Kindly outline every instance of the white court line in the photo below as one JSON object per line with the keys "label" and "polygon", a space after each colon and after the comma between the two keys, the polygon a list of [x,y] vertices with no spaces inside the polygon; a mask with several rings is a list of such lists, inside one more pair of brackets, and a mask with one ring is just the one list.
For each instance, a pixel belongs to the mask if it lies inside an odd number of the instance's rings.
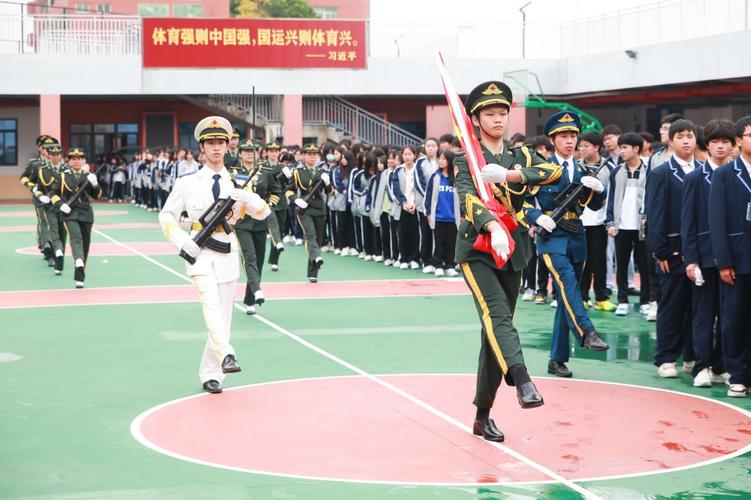
{"label": "white court line", "polygon": [[[439,418],[474,436],[471,428],[427,403],[386,381],[381,379],[311,343],[256,313],[254,318],[291,339],[334,362],[401,396]],[[483,440],[486,443],[513,457],[583,496],[584,498],[592,500],[602,500],[599,496],[557,473],[502,444]],[[95,229],[97,234],[137,254],[174,275],[186,281],[191,282],[190,278],[157,261],[133,248]],[[234,306],[239,310],[246,312],[242,306],[235,302]]]}

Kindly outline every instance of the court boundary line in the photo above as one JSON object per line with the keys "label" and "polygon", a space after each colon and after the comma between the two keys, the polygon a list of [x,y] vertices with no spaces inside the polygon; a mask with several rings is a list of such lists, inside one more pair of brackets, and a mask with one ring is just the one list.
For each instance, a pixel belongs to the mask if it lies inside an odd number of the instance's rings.
{"label": "court boundary line", "polygon": [[[442,419],[485,443],[498,449],[513,457],[590,500],[603,500],[599,496],[581,486],[532,460],[504,445],[488,441],[474,435],[471,428],[412,395],[381,379],[307,341],[260,315],[256,314],[254,318],[282,334],[339,365],[365,377],[369,380],[390,390],[403,397],[437,417]],[[101,236],[141,256],[183,280],[190,282],[190,278],[159,262],[126,244],[121,242],[98,230],[92,230]],[[234,307],[244,312],[244,308],[234,301]]]}
{"label": "court boundary line", "polygon": [[[289,478],[319,480],[363,484],[375,484],[427,486],[476,487],[497,485],[506,487],[554,484],[560,483],[554,480],[540,481],[489,482],[477,483],[458,483],[391,481],[348,479],[324,476],[314,476],[266,471],[226,465],[202,460],[165,449],[146,438],[140,431],[143,420],[165,407],[188,400],[203,397],[213,397],[207,393],[199,393],[161,403],[142,412],[131,422],[130,431],[133,437],[146,447],[163,454],[185,461],[222,469],[265,475]],[[688,465],[666,469],[617,475],[576,478],[576,482],[596,482],[637,478],[683,471],[714,464],[735,458],[751,451],[751,443],[735,452],[724,454],[720,457],[710,459]],[[751,419],[751,412],[733,405],[703,396],[672,390],[632,384],[605,381],[574,379],[564,381],[557,377],[541,376],[534,376],[533,379],[553,380],[562,383],[567,382],[613,385],[642,390],[649,390],[693,398],[724,406]],[[277,380],[243,385],[223,389],[227,391],[239,390],[252,387],[308,381],[350,378],[368,378],[357,374],[350,375],[338,375]],[[477,374],[465,373],[383,373],[374,376],[381,377],[411,377],[450,376],[473,377]]]}

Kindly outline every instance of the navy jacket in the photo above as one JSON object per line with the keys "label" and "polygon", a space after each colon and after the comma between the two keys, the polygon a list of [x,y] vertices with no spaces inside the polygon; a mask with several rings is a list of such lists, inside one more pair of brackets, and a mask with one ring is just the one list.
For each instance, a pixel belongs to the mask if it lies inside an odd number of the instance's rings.
{"label": "navy jacket", "polygon": [[675,158],[671,157],[668,161],[653,169],[647,177],[646,194],[648,217],[648,238],[655,258],[668,261],[671,274],[684,273],[685,267],[681,254],[681,209],[685,174]]}
{"label": "navy jacket", "polygon": [[734,162],[721,166],[714,172],[710,189],[709,205],[712,218],[712,224],[710,230],[713,249],[717,266],[720,269],[732,267],[739,274],[751,274],[751,222],[745,220],[751,199],[751,179],[742,160],[738,158]]}
{"label": "navy jacket", "polygon": [[716,267],[710,235],[709,200],[711,180],[714,172],[707,161],[703,166],[688,174],[685,178],[683,188],[681,224],[681,246],[683,258],[685,264],[697,263],[702,268]]}

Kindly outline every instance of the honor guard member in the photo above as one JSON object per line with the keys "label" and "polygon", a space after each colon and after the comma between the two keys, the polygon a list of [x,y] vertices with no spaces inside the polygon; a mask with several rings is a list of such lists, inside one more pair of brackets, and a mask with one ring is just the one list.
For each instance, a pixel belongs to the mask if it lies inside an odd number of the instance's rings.
{"label": "honor guard member", "polygon": [[[85,156],[84,152],[78,148],[72,148],[68,150],[68,166],[60,174],[60,181],[56,186],[53,198],[57,198],[56,207],[62,215],[62,219],[70,238],[74,262],[74,282],[76,288],[84,288],[85,270],[91,240],[91,232],[94,220],[94,213],[90,203],[90,199],[97,199],[103,194],[96,175],[84,170]],[[68,203],[75,196],[75,201]]]}
{"label": "honor guard member", "polygon": [[[550,161],[562,167],[562,174],[556,181],[540,187],[533,195],[540,207],[527,210],[526,219],[529,224],[535,224],[547,232],[538,231],[536,238],[537,254],[541,255],[553,278],[553,283],[558,299],[551,344],[551,358],[548,365],[548,373],[563,377],[571,377],[572,373],[565,364],[569,359],[569,334],[571,330],[584,348],[597,351],[606,350],[610,347],[599,336],[585,310],[580,290],[579,281],[587,254],[586,239],[580,215],[584,206],[596,211],[602,208],[605,200],[605,188],[600,180],[588,174],[587,170],[573,159],[580,127],[580,118],[575,112],[563,111],[550,116],[544,127],[544,134],[551,138],[555,149]],[[571,184],[582,184],[584,188],[572,210],[564,214],[560,224],[556,223],[550,216],[557,205],[556,197]]]}
{"label": "honor guard member", "polygon": [[[279,256],[284,249],[282,235],[287,226],[289,207],[287,200],[285,196],[281,196],[278,202],[272,206],[273,213],[276,219],[278,230],[277,235],[270,229],[272,240],[272,244],[269,257],[269,262],[272,271],[278,271]],[[271,169],[272,174],[280,188],[282,193],[286,192],[287,186],[292,177],[292,170],[286,165],[279,160],[281,146],[275,141],[267,144],[266,148],[268,155],[267,161]]]}
{"label": "honor guard member", "polygon": [[38,170],[47,160],[47,152],[43,145],[46,140],[56,143],[58,141],[47,135],[42,135],[37,138],[36,143],[39,152],[39,156],[30,158],[25,169],[20,178],[21,182],[32,194],[32,200],[37,220],[36,229],[38,247],[42,253],[44,258],[48,263],[49,267],[54,267],[54,254],[48,240],[46,224],[44,221],[44,213],[43,206],[37,196]]}
{"label": "honor guard member", "polygon": [[241,161],[238,146],[240,142],[240,134],[237,129],[233,128],[232,135],[229,144],[228,149],[224,156],[224,163],[225,167],[229,168],[238,166]]}
{"label": "honor guard member", "polygon": [[745,397],[751,386],[751,333],[748,326],[751,322],[751,228],[751,114],[738,120],[734,125],[735,141],[740,150],[740,155],[732,162],[718,168],[713,175],[710,188],[709,212],[712,216],[710,231],[712,246],[720,278],[721,315],[721,338],[726,371],[730,374],[728,397]]}
{"label": "honor guard member", "polygon": [[692,282],[687,276],[681,246],[681,222],[682,200],[685,177],[697,168],[693,155],[696,144],[695,125],[688,120],[678,119],[669,126],[669,141],[674,153],[666,162],[652,169],[647,178],[646,195],[648,218],[648,238],[657,266],[660,284],[660,300],[657,314],[655,363],[659,377],[667,378],[677,378],[676,362],[683,352],[687,337],[691,331]]}
{"label": "honor guard member", "polygon": [[305,246],[308,253],[307,276],[311,283],[317,282],[318,272],[324,262],[321,256],[321,248],[325,235],[326,209],[326,197],[332,190],[330,177],[318,163],[320,156],[318,146],[314,144],[308,144],[303,147],[303,165],[293,171],[292,183],[286,193],[287,199],[296,206],[296,217],[303,231]]}
{"label": "honor guard member", "polygon": [[[262,220],[257,220],[250,217],[240,217],[235,226],[235,232],[241,248],[247,281],[244,299],[247,314],[256,314],[256,305],[261,305],[266,300],[260,287],[263,263],[265,258],[266,236],[269,226],[268,220],[274,217],[270,216]],[[240,164],[236,167],[229,169],[231,175],[236,186],[240,187],[250,176],[250,182],[246,188],[256,193],[271,206],[277,201],[282,194],[281,190],[266,163],[256,159],[259,146],[255,141],[249,139],[240,143],[239,147],[241,160]]]}
{"label": "honor guard member", "polygon": [[[178,178],[159,215],[159,221],[168,240],[178,249],[196,259],[194,264],[186,263],[186,274],[191,277],[198,290],[208,334],[199,369],[199,375],[204,390],[211,393],[219,393],[225,374],[240,372],[234,349],[230,343],[230,332],[235,290],[239,273],[238,244],[234,231],[227,233],[219,226],[212,236],[220,250],[199,247],[192,238],[202,227],[200,218],[217,200],[229,198],[236,201],[232,211],[245,214],[257,219],[264,219],[269,213],[268,205],[255,193],[235,188],[223,161],[233,129],[227,119],[216,116],[210,116],[200,121],[196,127],[194,134],[206,159],[205,165],[195,173],[187,174]],[[192,228],[190,232],[183,230],[178,223],[182,212],[186,212]]]}
{"label": "honor guard member", "polygon": [[62,148],[55,139],[45,141],[44,146],[48,155],[48,161],[40,166],[38,171],[37,198],[42,205],[47,229],[48,240],[54,254],[54,275],[61,275],[64,265],[64,253],[67,235],[60,212],[57,207],[59,200],[54,191],[60,180],[60,174],[66,166],[62,160]]}
{"label": "honor guard member", "polygon": [[519,334],[512,322],[521,282],[521,272],[528,262],[531,252],[527,226],[523,219],[525,193],[533,186],[555,182],[561,175],[561,168],[548,163],[524,146],[510,149],[504,145],[503,137],[508,125],[508,114],[512,97],[511,89],[501,81],[489,81],[476,86],[466,99],[465,108],[479,134],[486,164],[482,171],[482,181],[493,183],[493,193],[520,225],[511,234],[516,246],[515,251],[502,269],[497,269],[493,257],[488,253],[475,250],[472,246],[480,233],[490,233],[495,251],[508,253],[508,240],[500,224],[479,198],[464,154],[460,153],[454,161],[457,169],[456,184],[463,220],[459,226],[456,247],[456,261],[461,264],[464,278],[472,293],[482,326],[475,398],[473,402],[477,409],[472,432],[490,441],[504,441],[504,436],[489,415],[503,376],[508,384],[516,387],[518,401],[522,408],[533,408],[543,404],[543,399],[528,374],[524,361]]}

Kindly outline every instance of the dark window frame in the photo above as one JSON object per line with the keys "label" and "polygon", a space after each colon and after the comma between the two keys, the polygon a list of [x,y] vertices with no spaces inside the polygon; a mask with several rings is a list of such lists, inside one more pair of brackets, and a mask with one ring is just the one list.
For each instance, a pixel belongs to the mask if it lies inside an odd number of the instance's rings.
{"label": "dark window frame", "polygon": [[[8,121],[12,121],[14,124],[12,129],[0,129],[0,133],[3,137],[1,142],[2,144],[2,153],[0,153],[0,166],[15,166],[19,165],[18,136],[18,118],[0,118],[0,122]],[[6,134],[13,134],[13,139],[14,147],[13,149],[14,161],[6,160],[5,146],[6,142],[5,138]]]}

